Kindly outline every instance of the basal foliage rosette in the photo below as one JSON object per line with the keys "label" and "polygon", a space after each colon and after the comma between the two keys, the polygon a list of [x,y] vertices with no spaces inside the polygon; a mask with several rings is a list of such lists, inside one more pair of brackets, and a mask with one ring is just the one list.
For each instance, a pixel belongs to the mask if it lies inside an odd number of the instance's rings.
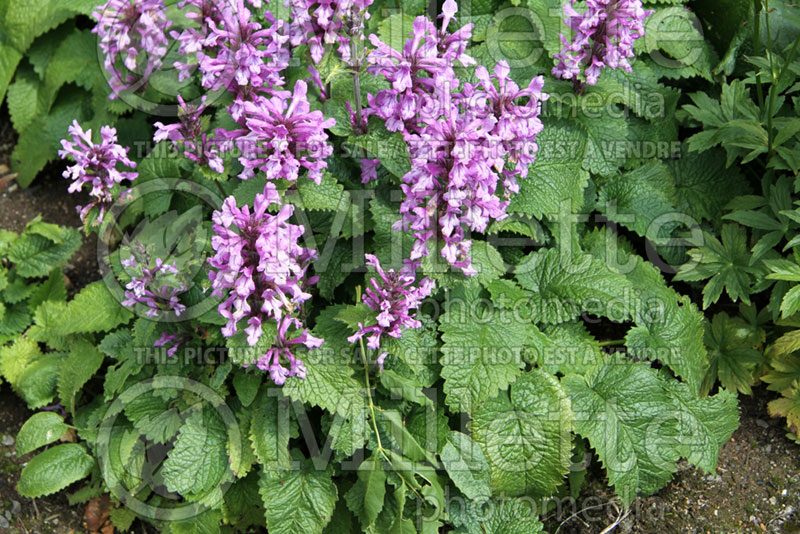
{"label": "basal foliage rosette", "polygon": [[[59,127],[70,192],[88,192],[93,201],[79,212],[86,233],[97,232],[104,278],[67,297],[59,271],[77,247],[78,232],[35,221],[20,235],[0,231],[0,373],[36,413],[19,432],[20,454],[48,447],[27,464],[17,490],[30,498],[70,488],[74,503],[109,493],[112,522],[122,531],[141,519],[166,532],[243,532],[265,527],[270,533],[540,532],[545,500],[577,494],[586,466],[572,461],[587,454],[599,463],[623,508],[668,484],[681,459],[714,473],[719,450],[739,424],[736,392],[750,387],[737,378],[755,371],[763,342],[755,310],[706,321],[697,303],[712,304],[725,291],[735,300],[765,287],[765,279],[796,283],[794,264],[770,251],[792,231],[791,180],[779,179],[757,203],[748,182],[716,146],[743,117],[764,118],[746,105],[716,113],[706,97],[682,92],[713,80],[717,52],[703,39],[692,62],[680,44],[661,37],[680,21],[695,29],[684,4],[612,0],[514,2],[543,23],[539,42],[497,41],[497,35],[523,22],[501,18],[505,2],[444,3],[436,13],[420,4],[375,1],[115,0],[93,10],[94,30],[74,30],[65,40],[95,38],[102,56],[98,77],[111,79],[101,92],[94,76],[53,76],[41,50],[32,52],[28,84],[89,92],[93,114],[53,108],[71,119]],[[777,337],[769,381],[784,395],[771,409],[795,422],[794,337]],[[789,140],[770,129],[769,166],[790,168]],[[688,282],[711,278],[706,289],[683,294],[668,282],[667,266]],[[740,228],[720,221],[735,200],[727,219],[757,228],[758,245],[751,252]],[[21,84],[8,97],[13,120],[26,126]],[[793,287],[780,294],[785,319],[798,310]],[[722,100],[745,98],[739,81],[724,86]],[[681,148],[679,135],[700,124],[709,125]],[[77,442],[54,444],[69,426],[76,428]],[[728,159],[750,155],[745,144],[728,152]],[[775,206],[780,225],[763,220]],[[777,114],[768,128],[791,123]]]}

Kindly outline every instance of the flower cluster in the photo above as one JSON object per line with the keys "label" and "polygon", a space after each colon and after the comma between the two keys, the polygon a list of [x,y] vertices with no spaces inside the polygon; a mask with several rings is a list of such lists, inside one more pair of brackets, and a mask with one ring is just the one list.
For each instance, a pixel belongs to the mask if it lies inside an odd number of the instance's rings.
{"label": "flower cluster", "polygon": [[186,310],[186,306],[181,303],[178,296],[187,291],[187,287],[177,279],[179,272],[176,264],[167,264],[160,258],[156,258],[151,266],[144,253],[140,253],[138,258],[133,254],[127,259],[121,261],[122,265],[128,270],[134,270],[134,275],[126,286],[125,299],[121,304],[132,309],[138,304],[144,305],[147,309],[145,316],[156,319],[166,312],[171,312],[178,316]]}
{"label": "flower cluster", "polygon": [[[287,223],[295,208],[291,205],[283,205],[275,216],[266,211],[272,203],[280,204],[280,198],[273,183],[267,183],[264,193],[256,196],[252,213],[248,205],[238,208],[234,197],[226,198],[221,211],[215,211],[212,244],[215,255],[207,261],[215,269],[209,273],[214,295],[226,299],[218,306],[218,312],[228,321],[222,330],[223,336],[230,337],[237,333],[239,321],[246,320],[247,343],[253,347],[263,335],[263,325],[268,321],[276,321],[278,334],[271,347],[256,363],[260,369],[268,370],[273,381],[280,386],[290,376],[305,377],[305,366],[291,351],[292,345],[301,344],[310,349],[318,347],[323,340],[311,336],[297,317],[300,307],[310,296],[306,289],[317,280],[306,276],[306,272],[316,253],[299,245],[298,240],[304,232],[303,227]],[[289,362],[288,370],[281,364],[283,358]]]}
{"label": "flower cluster", "polygon": [[447,31],[447,27],[454,17],[457,7],[454,0],[447,0],[443,7],[444,17],[441,30],[437,31],[436,27],[424,16],[417,17],[413,24],[413,34],[407,41],[401,53],[384,43],[375,35],[370,35],[370,41],[376,48],[367,56],[368,66],[367,71],[376,76],[381,75],[391,84],[391,88],[380,91],[375,95],[369,95],[367,113],[376,115],[386,121],[386,127],[391,131],[402,131],[409,127],[413,129],[417,122],[425,123],[429,119],[435,120],[444,107],[448,107],[451,102],[443,102],[439,98],[458,86],[452,63],[457,62],[464,66],[474,64],[474,59],[464,53],[471,36],[472,24],[467,24],[451,35]]}
{"label": "flower cluster", "polygon": [[321,61],[325,51],[325,45],[339,44],[338,52],[346,63],[350,61],[350,37],[363,34],[364,21],[370,17],[366,9],[372,4],[374,0],[288,0],[288,5],[292,8],[291,41],[292,46],[297,46],[301,44],[308,44],[313,61],[317,64]]}
{"label": "flower cluster", "polygon": [[62,149],[58,153],[63,160],[70,155],[76,162],[64,171],[63,176],[74,181],[67,190],[71,193],[82,190],[84,184],[91,184],[90,196],[94,199],[92,203],[78,208],[81,221],[85,222],[89,211],[94,207],[98,207],[99,211],[96,223],[101,222],[105,211],[115,200],[115,186],[126,180],[131,181],[137,178],[137,172],[116,170],[118,164],[134,169],[137,164],[128,158],[128,148],[117,144],[117,130],[107,125],[101,128],[101,142],[96,144],[92,140],[92,129],[84,131],[76,120],[68,129],[73,141],[65,139],[61,141]]}
{"label": "flower cluster", "polygon": [[187,104],[180,95],[178,95],[179,107],[179,116],[180,122],[168,125],[158,122],[154,124],[157,129],[153,139],[157,142],[169,139],[176,148],[180,146],[184,147],[183,156],[199,165],[206,165],[218,173],[224,173],[224,165],[222,159],[213,143],[209,143],[208,137],[204,130],[200,117],[206,108],[206,96],[202,97],[199,105]]}
{"label": "flower cluster", "polygon": [[[425,278],[415,287],[415,266],[408,262],[400,272],[391,269],[386,273],[375,255],[366,254],[367,264],[375,268],[379,277],[370,279],[371,287],[367,288],[363,296],[363,303],[373,310],[379,312],[377,316],[377,324],[369,326],[359,325],[359,330],[347,340],[352,343],[368,335],[367,346],[371,349],[378,349],[383,335],[400,338],[404,330],[411,328],[420,328],[421,324],[412,311],[417,309],[423,300],[431,294],[434,284],[430,279]],[[382,370],[387,353],[383,352],[376,362]]]}
{"label": "flower cluster", "polygon": [[[192,6],[197,10],[188,12],[186,16],[197,23],[201,28],[188,27],[181,32],[173,32],[172,36],[180,42],[179,52],[187,56],[196,55],[197,67],[202,76],[202,86],[212,90],[224,88],[233,93],[235,100],[252,100],[255,95],[283,85],[284,81],[281,72],[289,65],[290,53],[286,46],[289,39],[285,22],[277,20],[269,11],[264,15],[269,24],[266,28],[253,19],[251,12],[245,5],[243,0],[224,2],[217,0],[184,0],[181,6]],[[189,77],[195,64],[179,61],[174,64],[179,71],[180,80]],[[237,110],[242,106],[236,104],[231,110],[235,120],[239,119]]]}
{"label": "flower cluster", "polygon": [[[101,10],[94,11],[93,16],[97,23],[92,31],[100,37],[99,47],[105,54],[104,67],[110,76],[109,83],[112,90],[111,98],[117,98],[120,92],[130,89],[142,90],[153,72],[161,67],[162,61],[167,52],[167,40],[166,33],[171,24],[166,15],[166,10],[163,0],[108,0]],[[124,73],[120,70],[117,63],[120,57],[128,72]]]}
{"label": "flower cluster", "polygon": [[577,12],[573,6],[576,0],[572,0],[563,7],[567,19],[566,24],[574,33],[571,43],[561,34],[563,50],[554,57],[560,62],[552,71],[556,77],[575,80],[579,84],[581,75],[588,85],[595,85],[603,68],[615,69],[620,67],[628,71],[632,70],[627,58],[634,57],[633,45],[636,40],[644,35],[644,19],[654,11],[644,11],[641,0],[587,0],[586,11],[582,14]]}
{"label": "flower cluster", "polygon": [[548,99],[549,95],[542,92],[545,79],[541,76],[532,78],[527,87],[523,90],[509,77],[510,69],[506,61],[500,61],[494,69],[495,75],[490,77],[487,69],[481,65],[475,69],[475,75],[481,82],[476,85],[466,84],[464,92],[460,96],[469,108],[469,112],[478,118],[483,119],[493,116],[496,120],[495,125],[490,134],[498,143],[496,152],[499,157],[505,156],[512,164],[514,168],[503,170],[504,180],[504,187],[507,193],[517,193],[519,189],[516,178],[528,176],[528,166],[534,161],[538,148],[535,137],[544,129],[540,117],[542,102]]}
{"label": "flower cluster", "polygon": [[296,82],[293,95],[283,91],[270,98],[259,96],[252,102],[245,102],[243,106],[243,128],[233,131],[217,130],[217,137],[236,144],[242,153],[240,160],[244,168],[239,177],[244,180],[251,178],[257,169],[265,172],[267,180],[284,179],[295,182],[302,167],[307,169],[309,178],[320,184],[323,169],[327,167],[326,159],[333,153],[333,147],[327,142],[328,137],[324,130],[335,125],[335,119],[325,119],[321,110],[311,111],[307,96],[307,84],[301,80]]}
{"label": "flower cluster", "polygon": [[[467,276],[476,274],[469,257],[471,242],[465,238],[465,230],[484,232],[490,221],[505,219],[510,194],[518,192],[517,176],[525,177],[538,149],[536,137],[543,127],[539,118],[541,102],[548,98],[542,91],[543,77],[534,78],[524,90],[509,77],[510,69],[505,62],[498,63],[493,77],[482,66],[475,69],[479,84],[465,84],[461,91],[453,92],[461,84],[454,74],[453,63],[468,65],[475,62],[464,51],[472,29],[468,24],[451,35],[446,31],[457,10],[454,0],[444,3],[442,27],[439,31],[423,16],[415,20],[413,34],[407,41],[401,54],[371,35],[371,40],[377,49],[369,55],[371,73],[383,75],[393,86],[370,98],[368,112],[384,119],[389,130],[402,131],[411,155],[412,170],[402,177],[404,197],[400,210],[402,217],[395,225],[395,229],[413,232],[416,240],[409,259],[416,260],[429,254],[429,245],[433,243],[440,247],[440,253],[452,266],[462,269]],[[368,181],[375,177],[371,168],[363,173],[363,180]],[[504,201],[498,197],[502,181]]]}

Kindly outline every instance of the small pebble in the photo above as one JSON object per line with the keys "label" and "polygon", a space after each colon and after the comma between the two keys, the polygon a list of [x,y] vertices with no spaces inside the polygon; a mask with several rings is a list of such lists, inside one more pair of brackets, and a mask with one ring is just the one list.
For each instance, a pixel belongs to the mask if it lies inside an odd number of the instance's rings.
{"label": "small pebble", "polygon": [[765,421],[761,419],[756,419],[756,425],[762,428],[769,428],[769,424]]}
{"label": "small pebble", "polygon": [[772,451],[772,445],[767,445],[764,449],[765,454],[770,454]]}
{"label": "small pebble", "polygon": [[11,500],[11,514],[14,515],[18,515],[21,511],[21,506],[19,502],[15,500]]}
{"label": "small pebble", "polygon": [[788,492],[787,489],[785,489],[781,491],[781,495],[784,496],[786,496]]}
{"label": "small pebble", "polygon": [[12,436],[8,435],[3,435],[2,441],[2,445],[7,447],[11,447],[15,444],[15,440]]}
{"label": "small pebble", "polygon": [[775,496],[771,496],[773,497],[770,497],[769,502],[773,506],[777,504],[777,500]]}
{"label": "small pebble", "polygon": [[10,524],[6,518],[2,516],[0,516],[0,529],[8,529],[10,526]]}

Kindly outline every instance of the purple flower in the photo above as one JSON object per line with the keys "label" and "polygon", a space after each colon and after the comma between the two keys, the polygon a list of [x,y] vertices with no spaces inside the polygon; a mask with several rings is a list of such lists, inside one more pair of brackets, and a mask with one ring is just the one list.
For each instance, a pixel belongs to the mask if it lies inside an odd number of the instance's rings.
{"label": "purple flower", "polygon": [[[110,98],[117,98],[122,91],[133,88],[143,89],[152,73],[161,67],[162,61],[167,52],[167,42],[166,32],[172,23],[166,18],[166,10],[163,0],[108,0],[103,6],[92,14],[97,23],[92,31],[100,37],[99,47],[105,53],[104,66],[110,76],[109,83],[112,90]],[[127,70],[125,74],[117,67],[120,58]]]}
{"label": "purple flower", "polygon": [[183,145],[185,157],[201,166],[207,165],[218,173],[224,173],[224,164],[215,146],[209,142],[201,122],[201,116],[206,108],[206,96],[203,96],[199,106],[187,104],[179,94],[178,99],[180,106],[179,123],[165,125],[160,122],[156,122],[157,131],[154,137],[154,141],[158,142],[169,139],[176,148]]}
{"label": "purple flower", "polygon": [[85,222],[89,210],[96,206],[100,208],[96,223],[101,222],[106,209],[115,201],[114,187],[125,180],[132,181],[139,175],[135,172],[117,170],[118,163],[134,169],[137,164],[127,157],[129,148],[117,144],[116,129],[106,125],[101,128],[101,142],[97,144],[93,143],[91,129],[84,131],[76,120],[68,129],[73,141],[61,140],[62,149],[58,153],[63,160],[70,155],[76,163],[64,170],[63,177],[73,180],[67,191],[71,193],[82,190],[84,184],[90,184],[92,188],[89,194],[94,199],[92,203],[78,209],[81,221]]}
{"label": "purple flower", "polygon": [[378,179],[377,171],[377,167],[381,164],[379,159],[361,159],[362,171],[362,183],[365,184]]}
{"label": "purple flower", "polygon": [[136,254],[121,262],[126,269],[134,271],[131,280],[126,286],[125,299],[121,304],[132,309],[138,304],[144,305],[148,310],[144,313],[147,317],[156,318],[165,312],[173,312],[177,318],[186,310],[186,306],[180,303],[178,296],[187,291],[187,287],[176,278],[179,273],[176,265],[164,263],[161,258],[156,258],[154,263],[150,263],[144,250],[140,248],[136,250]]}
{"label": "purple flower", "polygon": [[[433,282],[427,278],[423,279],[418,286],[414,285],[416,280],[414,264],[408,264],[399,272],[392,270],[384,271],[378,259],[374,255],[366,254],[367,264],[375,268],[378,277],[370,279],[371,286],[365,290],[363,301],[368,307],[377,312],[377,324],[365,327],[359,323],[360,329],[347,340],[352,343],[368,335],[367,346],[371,349],[379,349],[382,335],[400,338],[404,330],[411,328],[420,328],[421,324],[412,311],[417,309],[424,298],[429,296],[434,286]],[[382,368],[387,353],[383,353],[379,358],[377,363]]]}
{"label": "purple flower", "polygon": [[183,344],[183,340],[181,336],[176,334],[169,334],[164,332],[159,339],[154,342],[154,347],[166,347],[168,344],[170,347],[167,351],[167,356],[171,357],[175,355],[179,347]]}
{"label": "purple flower", "polygon": [[451,103],[446,100],[440,102],[439,97],[447,94],[458,85],[452,65],[457,62],[464,66],[474,64],[474,59],[465,54],[465,50],[471,36],[472,24],[467,24],[451,35],[446,28],[453,19],[457,9],[454,0],[449,0],[445,3],[442,27],[439,31],[428,19],[422,16],[416,18],[413,24],[413,33],[407,41],[401,53],[384,43],[376,35],[370,35],[370,41],[376,48],[367,56],[368,66],[367,71],[376,76],[381,74],[393,87],[368,96],[368,114],[374,114],[386,121],[386,127],[391,131],[403,131],[415,119],[419,122],[436,119],[444,107],[448,107]]}
{"label": "purple flower", "polygon": [[339,44],[338,51],[345,63],[350,61],[350,36],[363,35],[364,21],[369,18],[369,14],[366,10],[372,4],[374,0],[288,0],[287,5],[292,8],[292,19],[290,32],[292,46],[297,46],[301,44],[308,44],[313,61],[319,64],[325,52],[325,45]]}
{"label": "purple flower", "polygon": [[[212,246],[216,254],[207,260],[213,269],[209,274],[214,295],[224,299],[217,310],[228,321],[221,331],[226,338],[237,334],[239,321],[246,320],[247,343],[251,346],[255,345],[263,334],[263,325],[268,321],[276,321],[278,325],[278,337],[272,344],[272,348],[258,360],[259,367],[269,370],[274,381],[281,385],[287,376],[304,376],[305,368],[292,355],[290,346],[301,343],[310,349],[318,346],[321,341],[310,336],[296,316],[303,302],[309,299],[308,287],[316,282],[316,278],[307,278],[306,272],[316,253],[299,245],[298,240],[304,233],[304,227],[288,223],[294,209],[293,205],[283,205],[275,216],[266,211],[271,204],[280,204],[280,198],[274,184],[268,182],[263,193],[256,195],[252,213],[249,206],[237,207],[234,197],[227,197],[220,211],[214,211]],[[289,360],[291,367],[288,371],[280,366],[281,356]],[[287,337],[289,327],[295,330],[291,336]]]}
{"label": "purple flower", "polygon": [[472,118],[455,110],[449,110],[447,115],[421,129],[418,134],[406,134],[412,161],[412,170],[403,176],[401,188],[405,195],[400,210],[402,217],[395,225],[395,230],[412,231],[416,239],[410,259],[414,260],[429,255],[428,242],[442,243],[441,254],[452,266],[462,269],[467,277],[476,274],[469,257],[471,241],[465,239],[464,227],[483,233],[491,220],[505,219],[508,201],[502,201],[495,195],[500,177],[497,169],[503,167],[504,159],[493,152],[499,141],[493,133],[497,120],[493,115],[483,118]]}
{"label": "purple flower", "polygon": [[491,77],[484,66],[476,67],[475,74],[481,83],[476,86],[467,86],[466,91],[470,96],[467,100],[473,104],[469,110],[482,119],[492,116],[497,120],[491,134],[500,141],[496,150],[498,157],[506,156],[514,165],[514,169],[504,169],[504,186],[507,193],[517,193],[519,189],[516,179],[517,175],[523,178],[528,176],[528,167],[535,159],[538,148],[536,137],[544,127],[539,117],[541,110],[541,103],[549,98],[548,94],[542,92],[544,78],[540,76],[533,78],[526,89],[521,89],[509,76],[510,69],[506,61],[500,61],[494,69],[495,75]]}
{"label": "purple flower", "polygon": [[[234,98],[249,100],[256,94],[269,91],[285,84],[281,72],[289,65],[290,53],[286,46],[289,40],[288,29],[283,21],[277,20],[269,11],[264,14],[269,24],[266,28],[251,18],[251,12],[245,5],[244,0],[184,0],[179,6],[190,6],[196,9],[186,13],[186,17],[200,27],[188,27],[181,32],[172,32],[171,36],[179,41],[179,53],[189,56],[195,54],[203,87],[214,90],[225,88],[234,94]],[[178,60],[174,65],[179,71],[179,78],[183,80],[190,76],[194,64]],[[256,7],[260,2],[249,2]]]}
{"label": "purple flower", "polygon": [[242,102],[244,129],[227,132],[219,129],[217,135],[236,143],[242,153],[239,160],[245,168],[238,177],[245,180],[254,176],[256,170],[265,171],[267,180],[284,179],[290,181],[297,180],[301,168],[307,169],[309,178],[320,184],[323,169],[327,167],[325,159],[333,153],[333,148],[328,142],[328,136],[324,130],[335,125],[335,119],[325,119],[321,110],[310,111],[306,83],[301,80],[296,83],[293,96],[284,91],[270,98],[259,96],[252,102]]}
{"label": "purple flower", "polygon": [[566,23],[574,33],[572,41],[568,42],[564,35],[560,36],[564,48],[555,57],[559,62],[552,72],[556,77],[575,80],[579,84],[581,75],[588,85],[595,85],[603,68],[615,69],[620,67],[628,71],[632,70],[627,58],[634,58],[633,42],[644,35],[644,19],[654,11],[644,11],[640,0],[587,0],[584,14],[577,12],[573,7],[575,0],[571,0],[562,7],[567,18]]}

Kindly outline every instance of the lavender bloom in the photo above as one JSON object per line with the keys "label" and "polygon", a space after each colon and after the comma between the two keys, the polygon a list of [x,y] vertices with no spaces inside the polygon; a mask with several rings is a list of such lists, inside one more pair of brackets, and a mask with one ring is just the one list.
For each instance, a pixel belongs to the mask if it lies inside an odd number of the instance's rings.
{"label": "lavender bloom", "polygon": [[202,97],[200,105],[196,106],[186,103],[180,95],[178,95],[180,110],[179,116],[180,122],[175,124],[165,125],[160,122],[156,122],[157,131],[154,137],[154,141],[158,142],[169,139],[175,148],[184,147],[183,155],[188,159],[202,166],[207,165],[216,172],[224,173],[224,165],[222,159],[213,143],[209,143],[201,122],[201,116],[206,108],[206,96]]}
{"label": "lavender bloom", "polygon": [[504,159],[492,153],[491,147],[497,146],[498,140],[493,134],[497,120],[492,116],[482,119],[472,119],[451,109],[446,116],[428,125],[417,134],[406,134],[412,161],[412,170],[402,177],[402,189],[405,195],[400,210],[402,217],[395,225],[396,230],[413,231],[416,241],[411,253],[411,261],[429,255],[428,241],[445,243],[440,253],[452,266],[462,269],[468,277],[476,274],[469,257],[471,241],[465,239],[464,226],[483,233],[491,219],[500,220],[506,217],[507,200],[503,202],[495,195],[500,177],[496,169],[503,167]]}
{"label": "lavender bloom", "polygon": [[[422,327],[412,311],[418,308],[423,299],[430,295],[435,283],[427,278],[423,279],[419,285],[415,287],[414,265],[407,264],[399,273],[391,269],[385,273],[378,259],[374,255],[366,254],[367,264],[375,268],[379,277],[370,279],[371,287],[367,287],[362,301],[370,308],[379,312],[376,325],[365,327],[359,323],[360,330],[347,339],[352,343],[368,335],[367,346],[371,349],[379,349],[381,336],[386,335],[399,339],[405,329]],[[377,362],[382,371],[386,353],[382,353]]]}
{"label": "lavender bloom", "polygon": [[572,41],[568,42],[564,35],[560,36],[564,48],[555,57],[559,62],[552,72],[556,77],[575,80],[578,84],[582,75],[588,85],[595,85],[603,68],[615,69],[620,67],[631,72],[631,67],[627,59],[634,57],[633,43],[645,34],[643,20],[654,11],[644,11],[640,0],[587,0],[587,9],[582,15],[573,8],[574,0],[562,7],[567,19],[566,23],[574,33]]}
{"label": "lavender bloom", "polygon": [[145,313],[146,317],[156,318],[165,312],[171,312],[178,316],[186,310],[186,306],[180,303],[178,296],[188,290],[186,286],[176,281],[175,277],[179,272],[175,264],[170,265],[163,262],[162,258],[156,258],[153,266],[148,266],[145,253],[140,253],[140,258],[132,255],[121,263],[127,269],[133,269],[135,274],[126,286],[125,299],[121,304],[132,309],[138,304],[144,305],[148,309]]}
{"label": "lavender bloom", "polygon": [[264,171],[268,180],[283,179],[290,181],[297,180],[301,168],[307,169],[309,178],[320,184],[323,169],[327,167],[325,159],[333,153],[333,148],[328,142],[328,137],[324,130],[335,125],[335,119],[325,119],[320,110],[311,111],[307,96],[307,87],[305,81],[297,81],[290,101],[288,93],[282,92],[270,98],[259,96],[252,102],[243,102],[243,120],[245,128],[228,132],[219,129],[216,135],[237,144],[243,154],[239,160],[245,168],[238,178],[245,180],[251,178],[257,169]]}
{"label": "lavender bloom", "polygon": [[[476,104],[482,99],[483,107],[472,106],[471,111],[479,118],[483,119],[492,116],[497,120],[491,134],[501,142],[496,150],[498,156],[506,156],[514,165],[513,170],[503,170],[506,194],[519,192],[516,176],[524,178],[528,176],[528,166],[534,161],[538,148],[536,137],[544,128],[539,116],[541,109],[541,103],[549,98],[548,94],[542,92],[544,78],[539,76],[532,79],[527,88],[521,89],[509,76],[510,70],[506,61],[500,61],[494,69],[495,75],[491,77],[484,66],[476,67],[475,74],[481,83],[476,86],[468,86],[464,92],[471,94],[467,101]],[[523,99],[528,99],[524,104],[518,102]],[[496,80],[498,87],[493,84]]]}
{"label": "lavender bloom", "polygon": [[[234,197],[227,197],[220,212],[215,210],[212,243],[215,255],[207,261],[215,269],[209,273],[214,295],[225,299],[218,307],[219,313],[229,321],[222,329],[223,336],[230,337],[237,333],[239,320],[247,319],[247,341],[250,346],[255,345],[263,334],[262,325],[267,321],[275,320],[279,327],[278,339],[273,343],[273,348],[258,360],[259,367],[269,369],[274,381],[281,385],[287,376],[304,376],[304,367],[291,353],[291,345],[301,343],[310,349],[318,346],[322,341],[309,335],[300,321],[294,318],[302,303],[310,298],[307,288],[316,282],[316,278],[307,278],[306,272],[316,253],[300,246],[297,242],[304,232],[303,227],[287,223],[295,208],[291,205],[283,205],[276,216],[266,212],[270,204],[280,204],[280,198],[274,184],[268,182],[263,193],[256,196],[252,214],[248,205],[237,207]],[[279,364],[281,356],[289,360],[291,369],[287,370]],[[300,336],[295,332],[287,339],[286,332],[291,327],[300,332]]]}
{"label": "lavender bloom", "polygon": [[[219,0],[181,0],[178,4],[179,8],[185,10],[184,15],[185,19],[193,22],[197,27],[187,27],[180,32],[172,31],[169,36],[178,41],[179,45],[178,50],[179,54],[186,56],[194,55],[206,49],[206,39],[212,30],[212,25],[216,27],[222,24],[223,18]],[[173,64],[179,72],[179,80],[183,81],[191,75],[191,69],[198,64],[178,61]],[[187,5],[196,10],[187,10]]]}
{"label": "lavender bloom", "polygon": [[[440,31],[426,18],[422,16],[416,18],[413,24],[413,34],[406,42],[402,54],[384,43],[375,35],[370,35],[370,41],[376,48],[366,57],[369,64],[367,71],[375,76],[382,75],[392,84],[391,89],[383,90],[374,95],[368,95],[368,114],[374,114],[386,121],[386,127],[391,131],[402,131],[415,118],[423,122],[437,119],[442,107],[448,107],[451,102],[439,102],[437,97],[447,93],[458,85],[452,65],[457,62],[464,66],[474,64],[474,59],[464,53],[471,36],[472,24],[466,25],[453,34],[447,33],[447,27],[452,20],[457,10],[454,0],[447,0],[444,7],[445,14]],[[436,90],[444,86],[446,91]]]}
{"label": "lavender bloom", "polygon": [[81,221],[85,223],[88,212],[95,206],[99,207],[99,213],[95,223],[101,222],[105,211],[114,201],[114,186],[126,180],[132,181],[139,175],[135,172],[116,170],[118,164],[134,169],[137,164],[127,157],[129,148],[117,144],[117,130],[107,125],[101,128],[101,141],[98,145],[92,142],[92,130],[84,131],[76,120],[68,129],[73,141],[61,140],[62,149],[58,153],[63,160],[69,155],[75,160],[75,165],[70,166],[64,171],[63,176],[74,181],[67,190],[71,193],[82,190],[84,184],[91,184],[90,196],[94,199],[92,203],[78,209]]}
{"label": "lavender bloom", "polygon": [[169,334],[164,332],[159,339],[154,342],[154,347],[165,347],[170,344],[170,347],[167,351],[167,356],[171,357],[175,355],[179,347],[183,344],[183,340],[181,336],[176,334]]}
{"label": "lavender bloom", "polygon": [[[269,371],[271,378],[276,385],[283,385],[288,377],[295,376],[302,379],[306,378],[306,369],[302,361],[295,357],[291,350],[292,345],[303,345],[310,350],[322,346],[323,340],[312,336],[303,326],[302,322],[296,318],[286,316],[279,321],[277,337],[271,348],[257,360],[256,364],[259,369]],[[298,336],[287,338],[287,332],[290,327],[303,332]],[[289,363],[289,370],[281,365],[281,358],[285,358]]]}
{"label": "lavender bloom", "polygon": [[[110,98],[117,98],[122,91],[132,88],[142,89],[153,72],[161,67],[162,61],[167,52],[167,43],[166,32],[172,23],[166,18],[166,10],[163,0],[108,0],[103,7],[92,14],[97,23],[92,31],[100,37],[99,47],[105,53],[104,66],[110,76],[109,83],[112,90]],[[124,75],[116,65],[120,58],[128,72]]]}
{"label": "lavender bloom", "polygon": [[316,64],[321,61],[325,51],[325,45],[339,43],[338,51],[345,63],[350,61],[350,36],[363,34],[364,20],[369,19],[369,14],[366,10],[372,4],[374,0],[289,0],[287,4],[292,8],[292,20],[290,32],[292,46],[303,44],[309,44],[312,59]]}
{"label": "lavender bloom", "polygon": [[202,43],[204,49],[197,53],[203,86],[214,90],[224,87],[240,98],[249,100],[260,91],[283,85],[284,81],[281,73],[289,64],[290,54],[285,45],[289,39],[289,35],[284,35],[284,23],[275,19],[268,11],[265,16],[270,23],[269,28],[262,28],[261,24],[251,20],[251,13],[245,6],[243,0],[237,0],[225,5],[221,12],[219,22],[210,18],[205,21],[210,30]]}

